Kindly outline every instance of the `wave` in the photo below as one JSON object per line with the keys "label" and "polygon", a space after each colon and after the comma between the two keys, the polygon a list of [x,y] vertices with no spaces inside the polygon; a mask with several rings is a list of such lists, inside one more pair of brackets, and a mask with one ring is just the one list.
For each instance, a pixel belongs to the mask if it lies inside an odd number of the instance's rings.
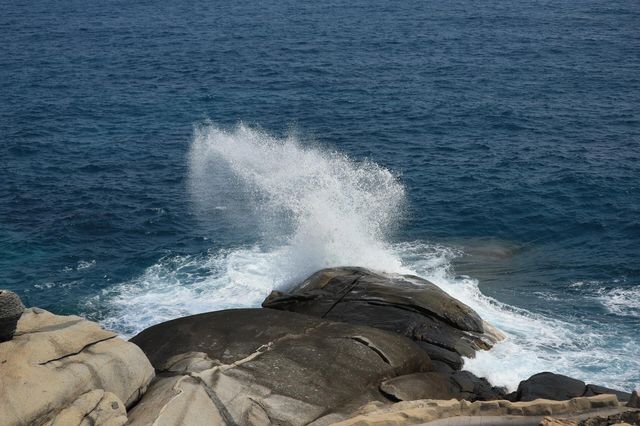
{"label": "wave", "polygon": [[611,313],[619,316],[640,318],[640,287],[633,288],[624,288],[602,289],[599,292],[599,299],[606,309]]}
{"label": "wave", "polygon": [[357,264],[385,271],[401,271],[402,265],[389,249],[386,237],[398,224],[405,201],[405,191],[397,176],[375,163],[368,161],[358,162],[341,153],[303,144],[295,134],[280,139],[241,124],[228,132],[211,124],[197,127],[189,156],[189,187],[197,210],[207,215],[212,205],[218,207],[227,202],[226,216],[236,221],[238,211],[245,211],[248,204],[260,230],[262,243],[281,246],[274,270],[276,281],[281,284],[298,280],[323,267],[351,264]]}
{"label": "wave", "polygon": [[479,352],[475,359],[465,359],[465,368],[513,391],[519,381],[539,371],[554,371],[606,385],[629,388],[640,381],[637,345],[627,336],[616,335],[616,347],[612,349],[609,333],[616,332],[550,318],[502,303],[483,294],[473,277],[454,275],[452,260],[464,254],[462,250],[422,241],[391,243],[389,237],[402,218],[405,190],[398,177],[379,165],[366,161],[358,162],[338,152],[325,150],[294,135],[278,138],[241,124],[230,130],[224,130],[210,124],[197,127],[189,155],[189,187],[195,210],[204,220],[213,212],[249,234],[258,243],[233,248],[215,249],[199,255],[165,257],[135,279],[115,286],[90,300],[90,310],[106,309],[109,313],[103,325],[129,336],[153,324],[181,316],[220,309],[258,306],[272,289],[282,289],[325,267],[352,265],[393,273],[410,273],[424,277],[473,308],[484,318],[505,332],[509,338],[490,351]]}

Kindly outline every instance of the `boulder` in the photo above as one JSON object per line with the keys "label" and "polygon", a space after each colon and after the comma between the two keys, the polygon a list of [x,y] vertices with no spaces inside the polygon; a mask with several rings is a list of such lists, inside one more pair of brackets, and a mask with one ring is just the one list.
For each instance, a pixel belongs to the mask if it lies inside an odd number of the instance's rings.
{"label": "boulder", "polygon": [[640,409],[640,396],[638,395],[638,391],[634,390],[631,395],[626,405],[627,407]]}
{"label": "boulder", "polygon": [[543,372],[534,375],[520,383],[518,387],[516,399],[519,401],[531,401],[540,398],[554,400],[566,400],[584,395],[586,388],[586,384],[579,380],[562,375],[549,372]]}
{"label": "boulder", "polygon": [[479,378],[467,371],[457,371],[450,373],[441,373],[435,372],[415,373],[396,377],[385,381],[380,385],[380,390],[391,399],[397,401],[404,401],[424,399],[453,399],[473,401],[480,400],[491,400],[504,399],[504,390],[500,388],[494,388],[484,378]]}
{"label": "boulder", "polygon": [[623,401],[625,402],[630,400],[632,396],[630,393],[625,392],[609,388],[602,386],[591,384],[587,384],[583,396],[591,396],[603,394],[615,394],[619,401]]}
{"label": "boulder", "polygon": [[449,295],[434,284],[419,277],[407,275],[386,275],[355,267],[343,267],[322,270],[314,274],[302,283],[287,292],[272,292],[263,303],[263,307],[300,313],[332,320],[373,327],[401,334],[424,344],[422,348],[434,359],[448,364],[456,370],[462,367],[462,356],[473,357],[476,350],[489,348],[504,335],[491,326],[485,333],[485,323],[472,309]]}
{"label": "boulder", "polygon": [[160,424],[186,423],[183,417],[200,410],[224,424],[282,424],[301,425],[316,421],[321,423],[343,418],[359,406],[369,401],[389,401],[379,390],[380,382],[404,374],[430,370],[430,361],[426,353],[405,337],[373,328],[341,323],[294,313],[268,309],[240,309],[208,313],[182,318],[153,326],[131,339],[145,352],[158,372],[159,379],[130,414],[132,424],[145,424],[156,421]]}
{"label": "boulder", "polygon": [[97,324],[75,316],[58,316],[37,308],[25,310],[18,323],[16,332],[12,340],[0,343],[0,416],[3,426],[31,424],[75,424],[69,418],[105,419],[106,424],[119,424],[125,406],[130,406],[137,401],[154,376],[154,370],[142,351],[136,346],[117,337],[115,333],[104,330]]}
{"label": "boulder", "polygon": [[530,401],[540,398],[554,400],[565,400],[581,396],[592,396],[604,394],[613,394],[617,396],[620,401],[627,401],[631,398],[631,394],[597,385],[590,384],[586,384],[582,381],[562,375],[549,372],[543,372],[534,375],[520,383],[516,392],[514,399],[518,401]]}
{"label": "boulder", "polygon": [[8,290],[0,290],[0,342],[11,340],[15,332],[17,324],[24,310],[24,307],[19,297],[15,293]]}

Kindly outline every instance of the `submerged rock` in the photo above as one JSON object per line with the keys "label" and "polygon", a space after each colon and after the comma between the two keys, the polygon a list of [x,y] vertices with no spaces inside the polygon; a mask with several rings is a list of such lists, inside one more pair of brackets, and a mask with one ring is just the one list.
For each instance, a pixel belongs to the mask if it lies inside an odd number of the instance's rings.
{"label": "submerged rock", "polygon": [[23,313],[24,309],[25,309],[19,297],[15,293],[8,290],[0,290],[0,342],[11,340],[15,332],[18,321]]}
{"label": "submerged rock", "polygon": [[159,373],[159,379],[130,414],[132,424],[147,424],[155,421],[165,424],[186,423],[186,417],[196,410],[205,412],[227,424],[282,424],[301,425],[316,421],[320,424],[343,418],[359,406],[370,401],[389,401],[378,389],[383,381],[400,375],[429,370],[431,365],[428,356],[407,338],[381,330],[269,309],[242,309],[214,312],[186,317],[153,326],[130,340],[143,349]]}
{"label": "submerged rock", "polygon": [[415,276],[384,275],[361,268],[342,267],[321,270],[287,293],[273,292],[263,303],[263,307],[306,314],[331,320],[370,326],[404,335],[419,343],[432,359],[446,363],[454,369],[462,368],[462,356],[473,357],[476,350],[488,349],[497,341],[504,337],[499,331],[483,322],[477,313],[430,282]]}
{"label": "submerged rock", "polygon": [[3,426],[33,424],[56,424],[73,425],[76,418],[93,419],[93,424],[122,424],[125,406],[130,406],[137,401],[154,376],[154,370],[142,351],[136,346],[117,337],[115,333],[101,329],[99,325],[75,316],[58,316],[37,308],[26,310],[20,319],[13,339],[0,344],[0,417]]}

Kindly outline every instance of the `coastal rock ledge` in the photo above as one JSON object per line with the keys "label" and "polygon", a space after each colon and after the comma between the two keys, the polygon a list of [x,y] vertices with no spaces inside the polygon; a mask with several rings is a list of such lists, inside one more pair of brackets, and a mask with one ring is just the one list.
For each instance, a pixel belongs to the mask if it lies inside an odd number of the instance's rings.
{"label": "coastal rock ledge", "polygon": [[145,391],[154,376],[154,370],[145,355],[137,346],[117,337],[116,333],[104,330],[97,324],[76,316],[58,316],[36,307],[24,311],[17,324],[17,328],[12,340],[0,343],[0,420],[1,426],[22,425],[60,425],[69,426],[90,424],[115,426],[126,423],[126,407],[132,406]]}
{"label": "coastal rock ledge", "polygon": [[386,275],[359,268],[345,267],[322,270],[285,292],[274,292],[263,301],[263,308],[225,310],[180,318],[149,327],[127,342],[94,323],[75,316],[58,316],[33,307],[20,315],[21,305],[13,299],[6,342],[0,342],[0,425],[111,426],[125,425],[185,426],[198,425],[393,425],[416,424],[449,425],[585,425],[640,424],[639,397],[544,371],[522,382],[512,394],[465,370],[463,359],[493,346],[506,336],[480,318],[476,312],[426,280],[413,276]]}

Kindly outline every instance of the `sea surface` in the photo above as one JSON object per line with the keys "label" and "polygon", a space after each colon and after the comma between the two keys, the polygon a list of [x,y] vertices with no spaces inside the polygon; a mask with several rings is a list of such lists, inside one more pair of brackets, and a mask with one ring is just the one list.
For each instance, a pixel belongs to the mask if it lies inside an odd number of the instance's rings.
{"label": "sea surface", "polygon": [[466,362],[466,368],[512,389],[531,373],[548,370],[627,390],[640,386],[640,7],[638,0],[389,1],[146,1],[4,0],[0,22],[0,286],[16,291],[27,304],[63,314],[81,314],[129,336],[152,324],[182,315],[225,308],[257,306],[273,288],[286,288],[322,267],[355,264],[393,273],[411,272],[426,277],[469,305],[509,335],[506,341]]}

